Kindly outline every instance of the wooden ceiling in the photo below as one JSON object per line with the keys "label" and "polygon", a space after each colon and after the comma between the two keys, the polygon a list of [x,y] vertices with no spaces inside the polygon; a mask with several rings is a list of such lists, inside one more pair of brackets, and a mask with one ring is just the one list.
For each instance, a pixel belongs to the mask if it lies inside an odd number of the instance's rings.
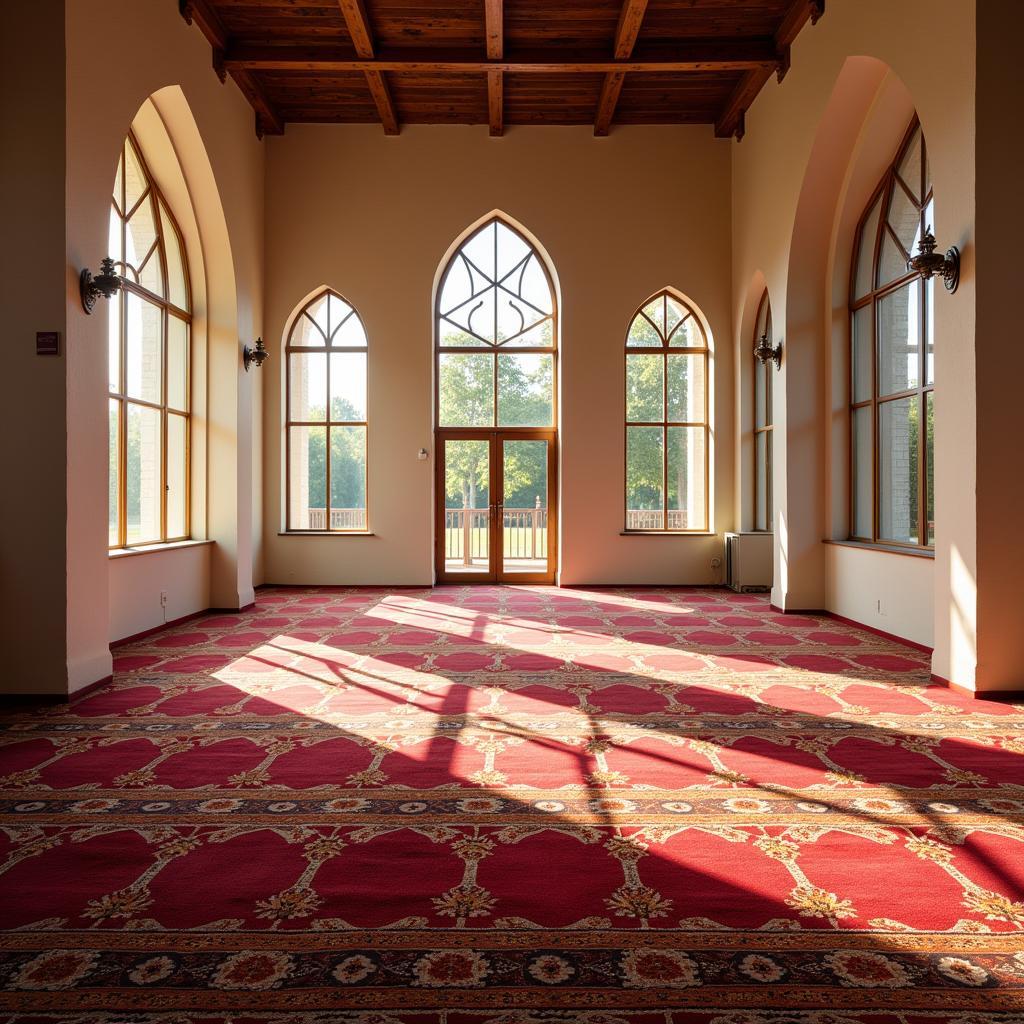
{"label": "wooden ceiling", "polygon": [[257,134],[281,134],[288,122],[380,123],[387,134],[398,134],[403,123],[489,124],[491,135],[502,135],[505,124],[593,124],[595,135],[606,135],[614,124],[708,123],[720,137],[742,137],[745,111],[773,73],[781,81],[789,66],[790,46],[805,23],[821,17],[825,0],[178,0],[183,18],[199,27],[212,45],[214,67],[222,80],[230,73],[255,110]]}

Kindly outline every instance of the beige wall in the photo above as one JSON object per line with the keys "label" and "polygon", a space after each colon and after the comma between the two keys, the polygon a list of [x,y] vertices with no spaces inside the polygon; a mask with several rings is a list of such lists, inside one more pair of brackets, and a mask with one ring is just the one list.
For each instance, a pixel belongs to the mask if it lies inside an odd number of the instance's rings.
{"label": "beige wall", "polygon": [[[729,145],[713,139],[710,127],[619,128],[608,139],[595,139],[590,128],[512,128],[503,139],[489,139],[486,127],[410,126],[397,139],[384,137],[378,126],[295,126],[267,143],[267,341],[273,355],[266,365],[265,478],[266,579],[276,582],[425,583],[432,581],[432,462],[416,461],[416,449],[432,447],[432,287],[440,262],[458,235],[497,208],[530,231],[549,254],[561,293],[561,582],[701,582],[713,579],[710,558],[720,553],[721,537],[623,537],[623,343],[629,318],[645,298],[666,285],[678,288],[701,309],[715,338],[713,406],[717,407],[714,526],[719,533],[732,526],[730,305],[729,300]],[[281,537],[281,344],[287,318],[306,295],[325,283],[340,291],[360,312],[369,336],[369,508],[373,537]]]}
{"label": "beige wall", "polygon": [[[66,607],[64,530],[66,499],[63,476],[66,428],[64,393],[67,368],[64,238],[64,12],[62,2],[44,1],[5,7],[0,42],[0,167],[0,191],[5,197],[2,260],[4,377],[8,383],[0,410],[0,477],[4,482],[0,513],[0,644],[5,653],[0,692],[61,693],[66,685],[64,620]],[[36,331],[61,331],[61,355],[56,357],[35,356]]]}
{"label": "beige wall", "polygon": [[[775,602],[786,608],[826,606],[848,615],[853,594],[870,595],[881,588],[893,594],[921,595],[926,571],[903,556],[856,551],[827,555],[822,539],[842,533],[830,471],[836,452],[831,344],[836,319],[832,278],[847,247],[841,204],[858,143],[889,68],[902,81],[919,114],[930,148],[937,205],[937,232],[943,245],[968,242],[962,284],[956,297],[937,289],[936,304],[936,478],[937,532],[931,601],[919,595],[913,608],[886,623],[861,613],[853,616],[915,640],[924,637],[922,608],[934,606],[934,671],[969,686],[974,680],[973,582],[976,578],[974,485],[975,407],[973,335],[975,296],[970,244],[974,219],[974,3],[957,1],[836,0],[816,26],[805,29],[794,46],[792,68],[782,84],[769,83],[746,116],[746,136],[733,153],[733,322],[742,324],[751,280],[762,273],[771,293],[777,332],[787,343],[783,369],[776,379],[775,516],[777,541]],[[956,602],[963,612],[951,623],[949,609]]]}

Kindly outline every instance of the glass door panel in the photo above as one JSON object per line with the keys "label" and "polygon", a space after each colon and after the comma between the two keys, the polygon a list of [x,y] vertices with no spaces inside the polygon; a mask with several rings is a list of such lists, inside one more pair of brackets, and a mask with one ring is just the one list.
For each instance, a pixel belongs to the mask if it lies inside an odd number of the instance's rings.
{"label": "glass door panel", "polygon": [[501,480],[502,574],[506,579],[529,574],[548,574],[550,569],[549,520],[549,482],[550,442],[545,439],[511,439],[506,437],[501,440]]}
{"label": "glass door panel", "polygon": [[494,568],[491,555],[491,441],[487,439],[444,439],[442,443],[443,475],[444,484],[442,537],[444,558],[443,571],[445,575],[464,575],[470,578],[488,577],[493,575]]}

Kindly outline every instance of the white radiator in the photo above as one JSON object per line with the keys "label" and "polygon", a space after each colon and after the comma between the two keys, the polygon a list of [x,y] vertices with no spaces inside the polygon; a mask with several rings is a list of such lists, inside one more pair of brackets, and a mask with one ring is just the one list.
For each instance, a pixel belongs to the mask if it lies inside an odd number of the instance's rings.
{"label": "white radiator", "polygon": [[726,583],[733,590],[739,592],[756,592],[770,590],[773,576],[773,534],[764,532],[725,533],[726,573]]}

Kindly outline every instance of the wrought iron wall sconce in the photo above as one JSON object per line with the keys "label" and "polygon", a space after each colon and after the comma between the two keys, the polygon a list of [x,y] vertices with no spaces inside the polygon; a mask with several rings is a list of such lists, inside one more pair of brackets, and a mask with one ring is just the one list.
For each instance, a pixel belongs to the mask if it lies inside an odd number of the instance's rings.
{"label": "wrought iron wall sconce", "polygon": [[101,273],[94,277],[88,269],[82,269],[80,276],[80,290],[82,305],[86,314],[91,314],[99,297],[111,298],[118,293],[121,287],[121,277],[116,273],[113,258],[107,257],[101,261]]}
{"label": "wrought iron wall sconce", "polygon": [[245,371],[248,372],[251,363],[255,363],[256,369],[260,368],[269,355],[262,338],[258,337],[255,343],[255,347],[251,348],[247,345],[243,346],[243,363]]}
{"label": "wrought iron wall sconce", "polygon": [[947,291],[954,293],[958,288],[960,271],[960,253],[956,246],[950,247],[944,255],[936,252],[936,239],[929,225],[920,241],[917,254],[911,257],[907,264],[909,269],[920,273],[925,280],[929,279],[934,275],[940,276]]}
{"label": "wrought iron wall sconce", "polygon": [[772,346],[768,337],[767,330],[758,340],[754,350],[754,356],[762,365],[766,365],[769,360],[775,361],[776,369],[781,369],[782,354],[783,348],[781,340],[777,345]]}

